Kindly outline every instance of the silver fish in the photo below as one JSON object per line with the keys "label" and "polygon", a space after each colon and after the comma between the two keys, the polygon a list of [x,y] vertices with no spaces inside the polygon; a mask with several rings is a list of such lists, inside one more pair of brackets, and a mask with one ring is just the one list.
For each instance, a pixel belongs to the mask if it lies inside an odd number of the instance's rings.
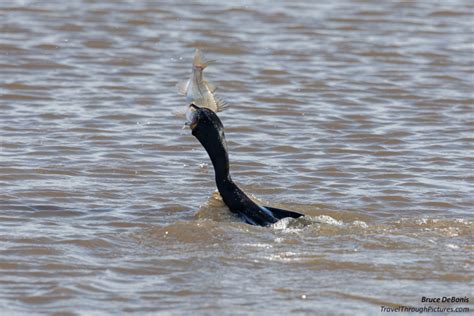
{"label": "silver fish", "polygon": [[188,103],[193,103],[200,107],[205,107],[215,112],[221,111],[226,107],[226,103],[220,98],[215,95],[216,86],[205,80],[203,74],[204,69],[214,61],[208,61],[204,60],[199,49],[196,49],[192,66],[192,74],[190,79],[178,83],[177,87],[180,94],[185,95]]}

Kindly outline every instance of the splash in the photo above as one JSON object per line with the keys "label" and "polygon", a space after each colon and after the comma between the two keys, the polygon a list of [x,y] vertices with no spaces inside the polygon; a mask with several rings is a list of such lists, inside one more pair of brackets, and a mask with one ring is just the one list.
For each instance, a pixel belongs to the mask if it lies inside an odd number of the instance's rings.
{"label": "splash", "polygon": [[342,220],[338,220],[328,215],[310,216],[307,215],[302,217],[294,219],[295,218],[285,218],[270,226],[277,231],[282,231],[286,233],[297,232],[305,230],[311,228],[315,228],[319,229],[324,228],[342,228],[351,227],[364,228],[362,229],[368,228],[368,224],[362,221],[357,220],[353,222],[348,223],[344,223]]}

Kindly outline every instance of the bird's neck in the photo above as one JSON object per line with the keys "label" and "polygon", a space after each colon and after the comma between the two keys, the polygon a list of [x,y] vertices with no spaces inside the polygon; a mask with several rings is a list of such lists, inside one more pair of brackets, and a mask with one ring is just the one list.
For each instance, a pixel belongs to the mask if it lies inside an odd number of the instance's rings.
{"label": "bird's neck", "polygon": [[216,184],[220,192],[221,191],[220,187],[230,185],[228,184],[233,184],[230,174],[229,167],[229,158],[224,138],[222,141],[217,143],[213,148],[213,155],[208,151],[211,160],[214,168]]}
{"label": "bird's neck", "polygon": [[233,181],[230,175],[229,168],[229,159],[225,139],[223,133],[219,137],[220,141],[214,143],[208,147],[204,146],[209,155],[213,165],[215,173],[215,183],[224,202],[233,212],[238,209],[242,209],[244,205],[244,201],[248,203],[252,203],[246,195]]}
{"label": "bird's neck", "polygon": [[212,162],[214,168],[215,174],[216,183],[218,187],[229,183],[233,183],[230,176],[229,169],[229,160],[224,132],[217,130],[212,131],[214,132],[204,135],[198,135],[197,137],[207,152]]}
{"label": "bird's neck", "polygon": [[211,159],[214,168],[216,184],[219,188],[220,185],[224,185],[229,183],[233,183],[233,182],[230,175],[229,166],[229,160],[227,151],[222,151],[224,152],[220,155],[212,155],[214,156],[209,155]]}
{"label": "bird's neck", "polygon": [[215,125],[202,129],[195,128],[192,133],[201,143],[207,152],[212,162],[214,168],[216,185],[223,200],[230,210],[234,212],[240,209],[243,209],[245,203],[249,204],[253,203],[245,194],[233,181],[230,175],[229,168],[229,159],[225,137],[223,127],[219,127]]}

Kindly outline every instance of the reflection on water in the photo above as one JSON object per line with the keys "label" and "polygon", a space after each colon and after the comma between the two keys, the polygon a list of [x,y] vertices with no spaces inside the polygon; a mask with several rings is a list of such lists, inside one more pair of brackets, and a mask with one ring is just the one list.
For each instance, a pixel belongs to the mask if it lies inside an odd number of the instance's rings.
{"label": "reflection on water", "polygon": [[[0,186],[0,306],[8,313],[84,314],[167,313],[232,314],[236,313],[376,314],[382,306],[420,306],[421,296],[472,296],[473,165],[473,5],[468,1],[418,2],[394,1],[380,2],[358,1],[318,4],[308,1],[240,3],[161,1],[23,1],[1,3],[0,64]],[[188,77],[194,48],[200,48],[219,62],[206,69],[206,75],[231,106],[220,115],[226,129],[233,177],[251,196],[265,204],[304,212],[305,218],[284,220],[268,228],[248,226],[233,218],[215,191],[212,167],[204,150],[187,130],[182,130],[183,118],[172,114],[184,105],[174,86],[178,80]]]}

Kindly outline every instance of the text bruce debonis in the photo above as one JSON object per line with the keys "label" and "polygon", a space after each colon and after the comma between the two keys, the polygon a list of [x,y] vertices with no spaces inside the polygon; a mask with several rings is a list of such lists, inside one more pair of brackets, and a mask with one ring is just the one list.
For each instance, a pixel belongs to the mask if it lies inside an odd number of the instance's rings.
{"label": "text bruce debonis", "polygon": [[449,297],[445,296],[441,297],[427,297],[423,296],[421,299],[421,302],[424,303],[469,303],[469,297],[457,297],[453,296]]}

